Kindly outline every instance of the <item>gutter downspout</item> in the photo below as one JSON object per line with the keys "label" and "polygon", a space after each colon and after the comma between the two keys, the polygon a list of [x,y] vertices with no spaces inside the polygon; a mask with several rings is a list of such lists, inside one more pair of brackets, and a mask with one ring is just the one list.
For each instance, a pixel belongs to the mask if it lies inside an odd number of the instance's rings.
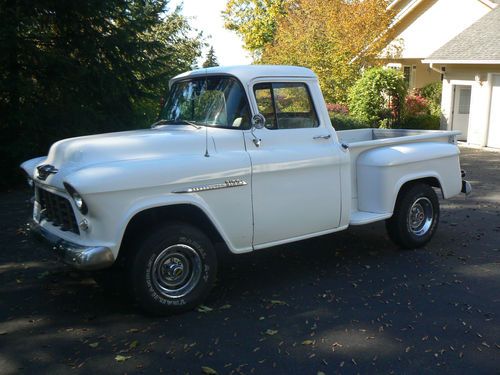
{"label": "gutter downspout", "polygon": [[490,125],[492,105],[492,101],[493,81],[493,75],[492,73],[488,73],[487,85],[489,86],[487,87],[488,93],[487,104],[486,125],[486,130],[484,135],[482,147],[487,147],[489,137]]}
{"label": "gutter downspout", "polygon": [[[443,128],[443,124],[445,123],[445,118],[443,115],[444,111],[443,110],[443,99],[444,91],[442,91],[441,94],[441,103],[440,108],[441,110],[440,129]],[[444,79],[446,72],[441,70],[434,67],[434,63],[429,63],[429,65],[430,69],[438,73],[443,76]],[[449,124],[447,120],[446,121],[446,129],[447,129],[449,125],[451,130],[451,128],[453,120],[453,109],[451,109],[450,114]],[[454,96],[453,94],[452,105],[453,107]]]}
{"label": "gutter downspout", "polygon": [[446,74],[443,71],[438,69],[434,67],[434,63],[430,63],[429,65],[430,69],[431,69],[436,72],[440,74]]}

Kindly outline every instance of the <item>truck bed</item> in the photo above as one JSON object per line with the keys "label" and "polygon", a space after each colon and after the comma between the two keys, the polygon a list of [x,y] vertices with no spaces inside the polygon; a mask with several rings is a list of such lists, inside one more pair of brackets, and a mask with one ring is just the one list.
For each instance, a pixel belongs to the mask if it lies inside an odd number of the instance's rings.
{"label": "truck bed", "polygon": [[391,129],[385,129],[367,128],[365,129],[360,129],[337,131],[337,134],[340,142],[346,144],[350,147],[356,147],[367,146],[370,148],[384,145],[410,142],[427,141],[432,139],[446,142],[450,141],[450,137],[455,137],[461,132],[455,131],[427,130]]}
{"label": "truck bed", "polygon": [[347,145],[350,153],[351,183],[351,225],[359,225],[385,219],[391,216],[393,213],[376,213],[363,211],[358,208],[358,194],[357,165],[358,157],[366,151],[384,147],[396,147],[400,145],[424,142],[451,143],[456,143],[456,137],[461,133],[457,131],[412,130],[402,129],[380,129],[369,128],[365,129],[360,129],[340,131],[336,132],[340,142]]}

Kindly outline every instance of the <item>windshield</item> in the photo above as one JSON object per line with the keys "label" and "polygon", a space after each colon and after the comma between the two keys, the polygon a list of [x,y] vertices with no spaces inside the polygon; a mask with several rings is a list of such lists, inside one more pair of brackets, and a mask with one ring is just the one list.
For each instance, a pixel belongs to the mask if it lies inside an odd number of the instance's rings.
{"label": "windshield", "polygon": [[173,84],[166,103],[160,114],[159,120],[163,123],[181,124],[186,122],[198,125],[237,129],[249,129],[250,121],[248,102],[244,91],[241,85],[234,77],[207,76],[177,82]]}

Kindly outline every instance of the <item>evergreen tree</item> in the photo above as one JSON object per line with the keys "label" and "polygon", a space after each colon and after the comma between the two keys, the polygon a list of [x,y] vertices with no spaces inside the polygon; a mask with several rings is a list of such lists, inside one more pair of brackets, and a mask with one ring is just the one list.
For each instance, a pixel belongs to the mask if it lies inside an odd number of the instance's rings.
{"label": "evergreen tree", "polygon": [[211,46],[207,54],[206,59],[202,66],[204,68],[219,66],[218,62],[213,46]]}
{"label": "evergreen tree", "polygon": [[51,143],[65,137],[145,126],[153,121],[158,112],[158,98],[168,89],[168,81],[172,76],[189,69],[199,56],[202,45],[200,35],[192,37],[190,27],[178,8],[169,13],[167,7],[168,0],[93,0],[71,1],[39,0],[35,2],[19,0],[0,0],[0,122],[0,158],[11,175],[4,176],[0,185],[8,186],[17,173],[19,162],[33,156],[45,155]]}

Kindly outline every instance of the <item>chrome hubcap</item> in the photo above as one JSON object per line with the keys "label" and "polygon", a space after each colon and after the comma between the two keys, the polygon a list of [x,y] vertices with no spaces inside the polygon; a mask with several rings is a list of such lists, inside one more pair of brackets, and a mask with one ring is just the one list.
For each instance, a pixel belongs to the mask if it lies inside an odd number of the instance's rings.
{"label": "chrome hubcap", "polygon": [[409,211],[408,218],[408,227],[411,232],[416,235],[419,236],[425,235],[430,229],[432,225],[433,219],[433,207],[431,201],[425,197],[421,197],[416,200],[411,207]]}
{"label": "chrome hubcap", "polygon": [[183,244],[177,244],[164,249],[156,258],[152,266],[152,281],[153,285],[158,292],[168,298],[181,298],[191,292],[200,280],[202,268],[202,262],[198,253],[190,246]]}

